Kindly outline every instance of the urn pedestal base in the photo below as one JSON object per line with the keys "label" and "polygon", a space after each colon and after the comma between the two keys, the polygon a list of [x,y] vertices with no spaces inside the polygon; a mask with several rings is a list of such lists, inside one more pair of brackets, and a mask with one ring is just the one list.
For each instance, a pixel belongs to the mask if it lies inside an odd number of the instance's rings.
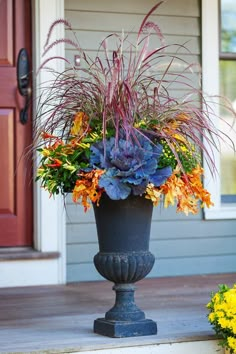
{"label": "urn pedestal base", "polygon": [[94,332],[101,335],[118,338],[124,337],[139,336],[152,335],[157,334],[157,327],[156,323],[150,319],[145,319],[145,315],[143,311],[135,304],[134,297],[135,286],[132,284],[115,284],[113,289],[116,293],[116,300],[114,306],[105,314],[105,318],[99,318],[94,321]]}
{"label": "urn pedestal base", "polygon": [[134,321],[130,322],[126,321],[110,321],[103,318],[99,318],[94,321],[94,332],[98,334],[114,338],[120,338],[138,336],[154,335],[157,334],[157,326],[156,322],[155,322],[150,319],[146,319],[138,321]]}

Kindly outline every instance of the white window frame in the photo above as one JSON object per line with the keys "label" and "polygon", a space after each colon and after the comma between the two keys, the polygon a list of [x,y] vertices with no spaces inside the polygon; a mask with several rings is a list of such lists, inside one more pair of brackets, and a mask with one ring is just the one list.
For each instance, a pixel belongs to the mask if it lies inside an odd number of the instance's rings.
{"label": "white window frame", "polygon": [[[203,91],[209,95],[219,95],[219,10],[218,1],[214,0],[202,0],[202,75],[202,83]],[[215,165],[217,169],[216,175],[212,178],[212,174],[206,163],[204,163],[205,173],[205,188],[207,188],[211,194],[214,206],[209,209],[207,208],[204,209],[205,219],[236,219],[236,204],[222,204],[221,199],[220,178],[221,174],[220,167],[220,153],[215,149],[214,154]],[[214,108],[217,114],[217,105]],[[215,124],[217,124],[216,120]]]}

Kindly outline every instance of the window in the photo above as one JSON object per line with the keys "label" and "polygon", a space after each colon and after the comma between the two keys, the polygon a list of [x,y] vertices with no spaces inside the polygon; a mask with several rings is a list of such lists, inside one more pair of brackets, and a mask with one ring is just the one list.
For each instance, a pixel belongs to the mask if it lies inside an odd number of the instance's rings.
{"label": "window", "polygon": [[[236,105],[236,6],[235,0],[222,0],[216,1],[202,0],[202,78],[203,91],[211,95],[226,95],[231,101]],[[214,207],[210,209],[205,209],[205,219],[229,219],[236,218],[236,159],[233,153],[230,149],[227,144],[223,144],[221,153],[215,149],[214,154],[215,164],[218,171],[214,179],[206,163],[205,168],[205,186],[211,192],[214,203]],[[225,114],[224,118],[230,123],[223,126],[220,120],[214,122],[228,134],[236,143],[236,137],[229,128],[231,121]],[[226,113],[219,110],[219,106],[212,103],[212,107],[218,116]],[[214,115],[213,119],[216,119]]]}
{"label": "window", "polygon": [[[236,5],[235,0],[220,0],[220,37],[219,54],[220,64],[219,68],[220,76],[220,94],[228,97],[231,101],[234,108],[236,109]],[[236,158],[234,155],[233,151],[228,145],[224,144],[222,148],[220,165],[221,175],[221,199],[222,203],[236,203]],[[227,124],[221,124],[221,129],[231,137],[232,141],[236,142],[236,133],[231,128],[233,123],[232,118],[228,117],[225,112],[220,112],[224,117]]]}

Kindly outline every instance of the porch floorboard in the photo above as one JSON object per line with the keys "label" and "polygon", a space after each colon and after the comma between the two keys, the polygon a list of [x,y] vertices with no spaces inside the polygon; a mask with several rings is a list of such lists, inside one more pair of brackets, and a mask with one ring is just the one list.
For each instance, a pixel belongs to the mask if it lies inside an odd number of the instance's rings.
{"label": "porch floorboard", "polygon": [[111,282],[91,282],[75,284],[52,286],[5,288],[0,289],[0,353],[69,353],[106,348],[126,347],[141,345],[195,341],[214,339],[214,334],[207,321],[205,305],[209,300],[211,291],[217,290],[217,284],[224,283],[231,285],[236,282],[236,273],[228,274],[192,276],[145,279],[137,284],[136,303],[141,309],[145,311],[146,317],[155,320],[158,326],[158,334],[153,336],[114,339],[94,334],[92,330],[94,319],[101,317],[114,304],[114,295]]}

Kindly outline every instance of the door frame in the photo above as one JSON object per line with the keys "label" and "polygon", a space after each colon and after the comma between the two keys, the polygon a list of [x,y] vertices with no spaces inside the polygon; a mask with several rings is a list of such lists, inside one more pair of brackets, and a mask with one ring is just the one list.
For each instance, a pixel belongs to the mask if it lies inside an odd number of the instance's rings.
{"label": "door frame", "polygon": [[[5,287],[35,285],[61,284],[66,282],[66,225],[64,208],[64,204],[62,198],[49,199],[48,193],[43,190],[38,183],[34,183],[34,190],[33,194],[34,204],[34,250],[42,252],[42,258],[38,257],[35,259],[31,258],[16,260],[13,259],[0,261],[0,287]],[[43,46],[46,40],[49,27],[56,19],[64,18],[64,0],[32,0],[32,41],[34,89],[34,96],[35,108],[37,106],[38,88],[41,83],[49,80],[49,74],[42,70],[37,76],[35,74],[42,60],[41,55],[43,51]],[[65,49],[63,43],[52,49],[50,56],[65,56]],[[53,32],[53,38],[64,38],[64,27],[62,25],[56,27]],[[59,252],[61,257],[55,258],[43,257],[44,252]],[[62,61],[55,60],[53,64],[56,71],[64,70]],[[35,160],[34,177],[37,164],[37,157]],[[33,109],[33,117],[35,117],[35,109]]]}

